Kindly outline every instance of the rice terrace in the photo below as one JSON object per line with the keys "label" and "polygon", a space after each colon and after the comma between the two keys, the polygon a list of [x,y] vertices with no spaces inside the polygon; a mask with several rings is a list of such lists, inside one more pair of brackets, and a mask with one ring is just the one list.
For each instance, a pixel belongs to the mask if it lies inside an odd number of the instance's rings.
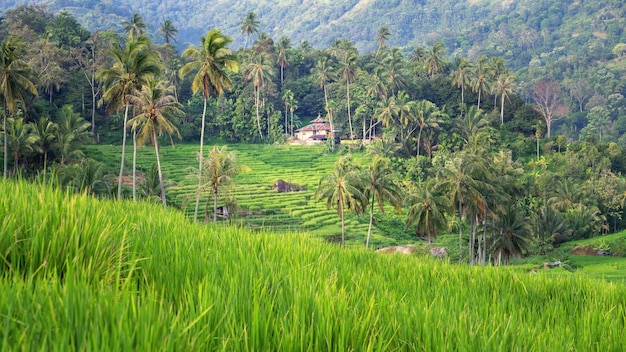
{"label": "rice terrace", "polygon": [[624,351],[626,337],[626,1],[433,1],[252,1],[235,2],[55,0],[45,1],[8,0],[0,2],[0,166],[0,351]]}

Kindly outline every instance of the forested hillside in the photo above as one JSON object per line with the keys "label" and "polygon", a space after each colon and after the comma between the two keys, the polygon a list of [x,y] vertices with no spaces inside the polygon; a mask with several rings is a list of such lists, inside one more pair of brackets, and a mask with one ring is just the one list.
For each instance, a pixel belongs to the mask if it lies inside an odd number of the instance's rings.
{"label": "forested hillside", "polygon": [[[171,43],[183,43],[183,26],[175,19],[158,24],[147,8],[128,15],[104,30],[89,30],[68,12],[51,13],[39,6],[19,6],[6,11],[0,27],[0,93],[3,116],[3,176],[35,178],[56,177],[61,187],[105,197],[158,199],[166,206],[177,206],[197,217],[201,194],[205,205],[205,219],[218,216],[218,202],[233,203],[222,192],[226,186],[208,191],[214,163],[202,164],[208,150],[203,143],[286,144],[305,142],[295,131],[316,117],[325,118],[334,139],[316,133],[316,141],[325,140],[324,153],[369,153],[360,164],[343,157],[328,174],[317,174],[309,186],[319,184],[315,198],[330,197],[327,204],[342,215],[326,214],[335,225],[329,232],[332,238],[357,238],[344,223],[343,209],[322,186],[355,182],[345,200],[346,212],[364,216],[382,234],[408,233],[411,238],[436,238],[441,233],[459,232],[458,259],[472,262],[507,261],[515,255],[549,252],[563,242],[595,236],[626,228],[623,212],[626,205],[626,85],[621,25],[609,32],[610,25],[621,22],[621,2],[594,9],[581,2],[534,12],[547,3],[529,4],[526,15],[506,14],[492,17],[490,11],[500,7],[485,2],[471,5],[485,10],[481,27],[468,26],[455,37],[425,35],[432,44],[401,46],[393,24],[374,27],[373,51],[360,51],[355,40],[337,37],[323,47],[310,46],[318,35],[312,29],[306,42],[263,32],[270,22],[265,12],[244,12],[245,19],[232,15],[235,26],[198,31],[203,37],[182,49]],[[199,145],[201,157],[191,184],[178,173],[176,183],[164,172],[160,149],[172,148],[178,140]],[[84,154],[86,143],[122,145],[118,172],[108,164]],[[154,166],[137,165],[135,151],[146,144],[154,148]],[[370,193],[383,175],[396,196],[383,201]],[[387,202],[405,210],[401,218],[382,213]],[[351,13],[360,11],[387,6],[371,2],[355,6]],[[555,31],[581,27],[575,35],[557,36]],[[241,214],[268,211],[243,204]],[[522,42],[518,37],[529,21],[534,23]],[[212,159],[234,166],[216,151]],[[495,38],[508,39],[512,46],[498,46]],[[311,192],[297,207],[314,200]],[[382,15],[376,12],[367,16],[378,21]],[[173,195],[185,193],[172,205]],[[518,11],[520,5],[511,4],[509,8]]]}

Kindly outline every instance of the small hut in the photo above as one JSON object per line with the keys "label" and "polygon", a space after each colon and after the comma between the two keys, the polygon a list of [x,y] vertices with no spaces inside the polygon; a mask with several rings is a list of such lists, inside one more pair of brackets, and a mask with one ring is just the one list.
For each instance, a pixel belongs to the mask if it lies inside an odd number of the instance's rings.
{"label": "small hut", "polygon": [[295,138],[307,144],[314,144],[321,143],[325,141],[333,136],[333,132],[331,129],[330,123],[324,119],[320,117],[316,118],[310,124],[295,131]]}

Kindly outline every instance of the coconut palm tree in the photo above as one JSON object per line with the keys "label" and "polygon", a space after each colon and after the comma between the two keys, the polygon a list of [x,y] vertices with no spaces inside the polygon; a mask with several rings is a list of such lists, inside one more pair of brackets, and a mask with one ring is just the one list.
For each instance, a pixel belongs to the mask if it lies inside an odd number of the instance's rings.
{"label": "coconut palm tree", "polygon": [[391,35],[392,33],[390,29],[386,26],[383,26],[378,29],[376,40],[378,47],[378,51],[380,51],[385,48],[387,47],[387,41]]}
{"label": "coconut palm tree", "polygon": [[226,90],[231,90],[232,84],[228,71],[237,72],[239,68],[236,58],[232,51],[227,47],[232,41],[229,37],[222,34],[220,30],[216,29],[212,29],[206,35],[201,38],[200,47],[198,48],[190,46],[183,52],[182,56],[192,60],[183,66],[180,70],[181,77],[186,75],[193,71],[196,72],[192,82],[192,91],[195,95],[198,91],[202,91],[203,99],[203,108],[199,158],[198,179],[198,189],[196,195],[196,201],[194,215],[194,221],[196,223],[200,197],[200,191],[202,179],[203,148],[207,101],[211,95],[219,96]]}
{"label": "coconut palm tree", "polygon": [[147,37],[141,36],[134,40],[129,40],[124,47],[118,42],[113,44],[107,54],[113,62],[111,66],[101,69],[97,75],[100,80],[104,82],[104,87],[103,100],[109,102],[107,107],[109,111],[114,111],[124,105],[124,110],[122,152],[118,182],[118,191],[117,196],[120,200],[122,196],[122,185],[124,165],[128,116],[130,105],[128,97],[133,90],[137,89],[146,83],[148,79],[159,75],[162,71],[162,67],[159,61],[158,53],[149,48],[150,43]]}
{"label": "coconut palm tree", "polygon": [[227,150],[226,146],[221,147],[214,146],[209,153],[206,159],[203,188],[209,188],[211,194],[213,198],[213,222],[217,221],[217,206],[220,192],[226,192],[233,183],[233,177],[242,172],[247,172],[251,169],[244,165],[238,165],[235,152]]}
{"label": "coconut palm tree", "polygon": [[176,41],[176,37],[178,33],[178,31],[174,26],[170,20],[166,20],[163,24],[159,29],[160,32],[163,37],[164,41],[165,46],[166,45],[170,44],[170,41]]}
{"label": "coconut palm tree", "polygon": [[271,81],[274,71],[271,66],[266,63],[267,59],[267,55],[258,55],[250,62],[245,65],[242,72],[244,77],[247,81],[251,81],[254,88],[254,104],[256,108],[256,120],[259,131],[259,135],[263,140],[263,131],[261,128],[261,117],[259,113],[259,108],[261,104],[261,92],[267,85]]}
{"label": "coconut palm tree", "polygon": [[172,94],[173,90],[173,86],[168,86],[162,81],[150,80],[142,87],[140,91],[135,91],[129,98],[131,103],[139,108],[142,112],[129,122],[134,130],[140,129],[137,135],[137,144],[144,145],[146,141],[150,140],[154,146],[155,150],[163,207],[166,208],[166,196],[159,154],[159,149],[157,136],[164,132],[169,135],[176,134],[180,139],[180,134],[170,119],[176,116],[185,114],[178,107],[179,105]]}
{"label": "coconut palm tree", "polygon": [[315,195],[317,200],[325,200],[328,209],[336,208],[337,212],[341,219],[341,247],[345,247],[345,211],[352,211],[359,214],[363,211],[364,197],[356,168],[352,163],[350,156],[345,156],[336,161],[331,174],[327,174],[320,179]]}
{"label": "coconut palm tree", "polygon": [[448,199],[444,194],[443,195],[434,178],[410,187],[405,203],[409,208],[407,216],[406,226],[409,227],[415,225],[416,229],[416,234],[421,237],[426,236],[430,244],[432,238],[437,237],[439,230],[445,227],[447,223],[445,215],[450,205]]}
{"label": "coconut palm tree", "polygon": [[508,73],[503,73],[498,76],[492,87],[492,93],[497,96],[499,95],[501,98],[500,105],[500,116],[501,124],[503,124],[504,110],[504,104],[505,98],[508,98],[510,94],[514,93],[516,89],[516,83],[515,85],[516,76]]}
{"label": "coconut palm tree", "polygon": [[370,165],[365,169],[361,175],[361,183],[363,186],[363,198],[370,207],[370,217],[365,248],[369,247],[370,238],[373,221],[374,205],[378,205],[379,210],[384,214],[384,206],[386,201],[392,204],[399,214],[401,210],[400,188],[395,181],[393,174],[394,174],[388,159],[375,155]]}
{"label": "coconut palm tree", "polygon": [[488,60],[485,55],[481,55],[476,64],[473,68],[471,75],[470,84],[473,91],[478,93],[478,101],[477,108],[480,109],[480,105],[481,101],[482,93],[488,91],[491,83],[488,79]]}
{"label": "coconut palm tree", "polygon": [[291,40],[285,37],[281,37],[278,43],[278,64],[280,68],[281,88],[284,83],[284,70],[289,64],[287,54],[291,46]]}
{"label": "coconut palm tree", "polygon": [[353,139],[354,137],[351,114],[350,99],[350,86],[351,82],[355,79],[358,73],[357,59],[357,55],[352,51],[348,51],[345,56],[343,61],[340,62],[340,69],[341,75],[346,81],[347,110],[348,120],[349,124],[350,138]]}
{"label": "coconut palm tree", "polygon": [[131,17],[130,21],[126,21],[122,22],[124,33],[130,40],[134,40],[139,37],[145,34],[147,28],[144,20],[138,13],[134,13]]}
{"label": "coconut palm tree", "polygon": [[465,87],[470,84],[470,73],[472,70],[472,63],[468,59],[464,58],[457,58],[454,63],[454,68],[452,71],[451,76],[452,84],[461,89],[461,104],[464,104],[464,97]]}
{"label": "coconut palm tree", "polygon": [[5,133],[13,160],[14,165],[13,172],[14,176],[18,174],[19,166],[19,160],[21,156],[27,156],[29,153],[34,151],[34,147],[37,142],[37,135],[32,133],[33,125],[29,123],[24,123],[24,118],[21,117],[17,118],[7,118],[7,128]]}
{"label": "coconut palm tree", "polygon": [[440,42],[436,42],[427,53],[423,63],[423,66],[427,73],[430,77],[432,79],[435,75],[444,71],[446,66],[446,58],[444,55],[445,49],[444,45]]}
{"label": "coconut palm tree", "polygon": [[414,116],[416,123],[419,129],[416,142],[417,156],[421,155],[420,154],[421,139],[422,133],[425,129],[438,129],[443,122],[443,120],[447,115],[440,111],[438,107],[432,102],[425,100],[421,100],[413,105],[413,111],[412,115]]}
{"label": "coconut palm tree", "polygon": [[[325,104],[325,108],[328,114],[329,110],[329,105],[327,89],[328,84],[336,78],[333,72],[331,67],[328,62],[327,57],[323,56],[317,61],[315,67],[311,71],[311,73],[314,83],[318,84],[323,90],[324,94]],[[334,126],[333,115],[329,113],[329,120],[332,134],[334,134]],[[334,139],[333,137],[331,147],[334,151]]]}
{"label": "coconut palm tree", "polygon": [[498,217],[497,224],[500,228],[500,232],[493,240],[492,249],[499,265],[502,261],[506,266],[509,262],[511,257],[521,255],[530,245],[528,239],[531,233],[529,220],[522,210],[517,208],[512,204],[508,204],[503,213]]}
{"label": "coconut palm tree", "polygon": [[249,39],[252,34],[258,34],[259,32],[260,23],[256,14],[256,13],[251,11],[247,13],[247,14],[241,21],[241,33],[246,35],[246,39],[245,41],[244,48],[246,50]]}
{"label": "coconut palm tree", "polygon": [[4,161],[4,178],[8,178],[8,139],[6,134],[8,113],[14,115],[18,108],[18,101],[24,106],[24,93],[29,92],[34,95],[37,95],[37,89],[31,76],[31,71],[30,67],[23,59],[25,52],[25,43],[19,38],[8,36],[0,44],[0,95],[2,98],[4,112],[3,117]]}
{"label": "coconut palm tree", "polygon": [[54,139],[53,148],[61,164],[65,164],[69,160],[81,159],[84,155],[79,147],[91,140],[92,134],[90,131],[90,123],[83,118],[77,113],[73,109],[71,105],[65,105],[56,113],[57,123],[54,132]]}

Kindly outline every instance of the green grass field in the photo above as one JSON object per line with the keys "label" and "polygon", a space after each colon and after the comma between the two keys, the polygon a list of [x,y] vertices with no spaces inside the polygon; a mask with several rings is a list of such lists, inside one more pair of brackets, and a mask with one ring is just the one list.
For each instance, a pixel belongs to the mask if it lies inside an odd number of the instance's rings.
{"label": "green grass field", "polygon": [[215,225],[193,225],[183,213],[164,210],[157,204],[99,201],[86,196],[76,196],[20,181],[2,181],[0,244],[0,338],[1,350],[89,351],[301,351],[565,351],[621,351],[626,337],[626,286],[575,276],[550,277],[500,268],[451,265],[431,258],[382,255],[360,248],[342,249],[305,234],[255,232],[239,227]]}

